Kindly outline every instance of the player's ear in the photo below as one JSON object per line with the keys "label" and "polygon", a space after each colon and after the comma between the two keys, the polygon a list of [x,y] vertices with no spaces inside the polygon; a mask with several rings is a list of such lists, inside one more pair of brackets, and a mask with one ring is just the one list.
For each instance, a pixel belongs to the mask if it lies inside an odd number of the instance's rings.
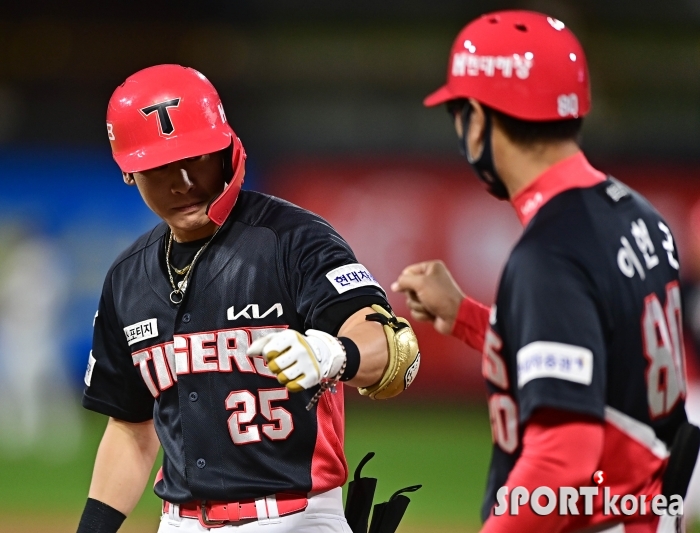
{"label": "player's ear", "polygon": [[469,115],[469,119],[466,142],[469,153],[474,160],[479,159],[484,146],[484,137],[486,122],[486,117],[485,112],[481,104],[473,98],[469,98],[469,103],[472,107],[472,111]]}
{"label": "player's ear", "polygon": [[132,173],[128,173],[122,172],[123,176],[123,181],[128,185],[134,185],[135,181]]}

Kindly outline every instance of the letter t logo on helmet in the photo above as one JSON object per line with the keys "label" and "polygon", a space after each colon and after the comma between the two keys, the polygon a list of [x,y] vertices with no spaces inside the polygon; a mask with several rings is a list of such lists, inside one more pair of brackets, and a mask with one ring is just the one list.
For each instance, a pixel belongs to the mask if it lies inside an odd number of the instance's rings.
{"label": "letter t logo on helmet", "polygon": [[167,108],[172,107],[178,107],[180,102],[180,97],[151,105],[144,108],[140,109],[141,113],[146,117],[152,113],[157,112],[158,126],[161,133],[168,136],[172,134],[175,130]]}
{"label": "letter t logo on helmet", "polygon": [[590,111],[590,90],[588,70],[583,49],[573,33],[560,21],[543,14],[527,11],[502,11],[484,15],[468,24],[458,35],[452,46],[446,84],[424,100],[425,106],[435,106],[455,99],[472,98],[503,113],[519,119],[533,121],[548,121],[582,117]]}
{"label": "letter t logo on helmet", "polygon": [[109,102],[107,114],[107,129],[114,159],[124,173],[140,172],[187,158],[203,155],[231,148],[232,176],[226,176],[228,184],[220,195],[210,203],[207,213],[210,219],[218,225],[222,225],[233,207],[243,182],[245,154],[242,144],[226,120],[220,97],[211,83],[198,71],[183,66],[166,64],[147,68],[135,73],[116,89]]}

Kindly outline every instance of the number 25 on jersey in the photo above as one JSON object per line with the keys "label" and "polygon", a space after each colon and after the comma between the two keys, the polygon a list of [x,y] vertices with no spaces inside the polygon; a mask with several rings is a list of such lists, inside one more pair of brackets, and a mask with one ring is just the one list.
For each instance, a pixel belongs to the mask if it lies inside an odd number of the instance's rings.
{"label": "number 25 on jersey", "polygon": [[273,423],[260,426],[251,423],[257,413],[256,404],[256,396],[251,392],[246,390],[232,391],[227,398],[225,404],[227,410],[233,410],[228,422],[230,434],[233,442],[237,445],[252,443],[261,441],[261,432],[270,440],[286,440],[294,429],[293,420],[290,412],[280,406],[272,407],[271,402],[288,400],[288,391],[286,387],[270,389],[259,389],[258,394],[262,417]]}

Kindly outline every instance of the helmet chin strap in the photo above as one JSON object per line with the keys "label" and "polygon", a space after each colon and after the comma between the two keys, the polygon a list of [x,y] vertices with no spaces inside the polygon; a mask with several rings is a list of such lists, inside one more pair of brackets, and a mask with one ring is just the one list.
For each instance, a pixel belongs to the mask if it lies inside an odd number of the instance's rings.
{"label": "helmet chin strap", "polygon": [[467,159],[474,171],[483,182],[487,184],[489,193],[501,200],[509,200],[509,193],[503,181],[496,171],[493,159],[492,140],[492,119],[490,111],[484,107],[485,118],[484,145],[479,158],[474,158],[470,153],[467,144],[468,129],[470,122],[470,116],[473,110],[472,106],[467,102],[461,111],[462,129],[462,135],[459,142],[460,146],[460,151]]}

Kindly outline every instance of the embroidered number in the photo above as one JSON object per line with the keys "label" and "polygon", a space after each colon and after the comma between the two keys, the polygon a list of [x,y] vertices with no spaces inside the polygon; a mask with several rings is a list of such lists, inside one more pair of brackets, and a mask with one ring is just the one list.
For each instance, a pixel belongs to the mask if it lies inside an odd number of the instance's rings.
{"label": "embroidered number", "polygon": [[[228,422],[230,434],[233,442],[238,445],[261,441],[259,429],[257,425],[252,424],[243,429],[242,425],[251,423],[256,413],[256,404],[255,397],[250,391],[235,391],[230,393],[226,400],[226,410],[234,410],[229,418]],[[236,410],[240,406],[244,406],[241,410]]]}
{"label": "embroidered number", "polygon": [[517,407],[514,401],[510,396],[501,394],[494,394],[489,399],[489,411],[493,441],[506,453],[513,453],[516,449],[518,445],[518,428]]}
{"label": "embroidered number", "polygon": [[685,397],[684,354],[682,333],[680,288],[677,282],[672,282],[666,286],[666,303],[665,310],[654,292],[645,298],[645,307],[642,319],[642,330],[645,356],[648,360],[646,375],[649,411],[652,419],[666,415],[672,410],[680,398]]}
{"label": "embroidered number", "polygon": [[273,424],[262,424],[262,432],[271,440],[284,440],[290,435],[293,429],[293,420],[291,415],[288,411],[281,407],[272,407],[270,402],[278,400],[288,400],[288,389],[284,386],[283,388],[260,390],[259,394],[261,410],[261,414],[268,420],[274,422]]}
{"label": "embroidered number", "polygon": [[502,341],[498,335],[489,327],[486,333],[482,358],[482,372],[483,376],[501,389],[507,389],[509,384],[505,363],[499,352],[502,346]]}
{"label": "embroidered number", "polygon": [[[256,424],[250,424],[257,413],[255,394],[246,390],[231,392],[225,402],[226,409],[234,411],[229,418],[228,423],[230,435],[234,444],[239,445],[257,442],[261,441],[260,427]],[[260,412],[264,418],[274,423],[262,425],[262,433],[271,440],[283,440],[289,437],[294,428],[291,414],[285,409],[281,407],[272,407],[272,401],[288,400],[288,389],[284,388],[262,389],[258,391],[260,406]]]}

